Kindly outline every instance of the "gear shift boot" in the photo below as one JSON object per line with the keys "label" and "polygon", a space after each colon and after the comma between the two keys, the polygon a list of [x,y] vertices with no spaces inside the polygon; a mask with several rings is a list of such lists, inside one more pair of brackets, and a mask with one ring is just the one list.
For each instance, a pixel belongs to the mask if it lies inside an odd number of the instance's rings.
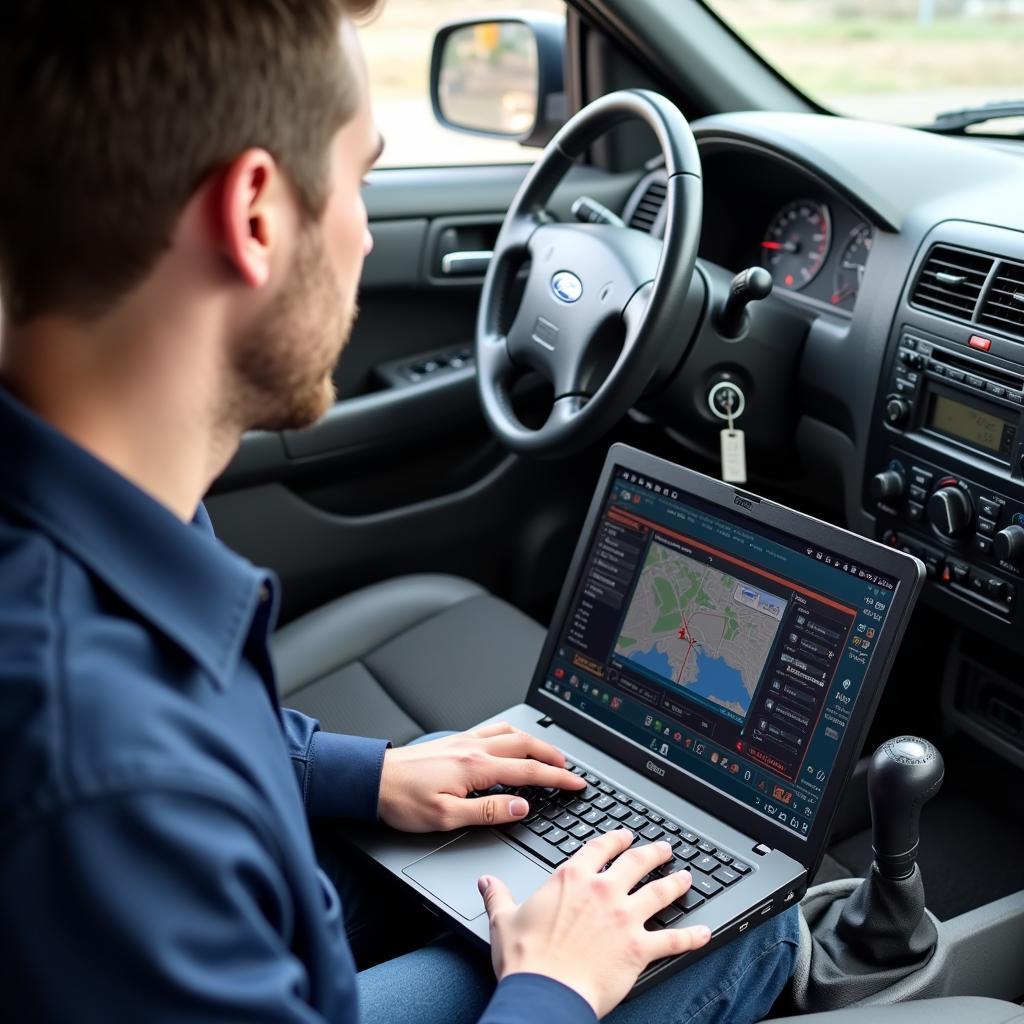
{"label": "gear shift boot", "polygon": [[870,877],[843,902],[833,929],[828,933],[823,933],[822,945],[836,962],[845,961],[858,973],[868,970],[887,969],[898,970],[906,966],[919,967],[930,957],[937,938],[936,928],[925,912],[925,894],[920,869],[915,865],[912,874],[907,878],[896,880],[884,878],[873,865]]}
{"label": "gear shift boot", "polygon": [[927,963],[937,941],[937,931],[931,919],[925,912],[924,889],[920,871],[916,866],[908,878],[897,880],[885,879],[873,865],[869,877],[844,900],[832,904],[815,929],[816,941],[830,962],[844,973],[856,977],[873,976],[872,991],[877,991]]}
{"label": "gear shift boot", "polygon": [[807,927],[794,981],[793,996],[800,1011],[828,1010],[850,1005],[883,991],[925,967],[937,949],[938,933],[935,921],[926,910],[923,881],[916,860],[920,811],[926,802],[938,792],[944,773],[942,757],[930,742],[906,735],[885,742],[874,754],[868,776],[875,861],[867,877],[858,883],[850,879],[813,889],[801,907]]}
{"label": "gear shift boot", "polygon": [[924,908],[922,879],[917,867],[909,878],[894,882],[881,878],[872,867],[871,875],[863,881],[846,879],[813,888],[800,908],[810,934],[805,934],[791,992],[793,1009],[808,1012],[836,1009],[868,999],[921,971],[935,954],[938,933],[936,922]]}

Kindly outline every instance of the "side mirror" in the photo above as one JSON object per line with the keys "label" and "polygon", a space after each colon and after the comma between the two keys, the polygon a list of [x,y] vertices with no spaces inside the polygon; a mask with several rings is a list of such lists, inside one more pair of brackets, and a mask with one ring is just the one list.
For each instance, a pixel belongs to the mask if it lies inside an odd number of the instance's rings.
{"label": "side mirror", "polygon": [[430,88],[434,116],[442,125],[459,131],[495,138],[517,140],[523,145],[544,146],[567,119],[567,105],[562,83],[566,25],[562,19],[535,13],[512,16],[495,16],[485,20],[460,19],[443,25],[435,36],[431,61]]}

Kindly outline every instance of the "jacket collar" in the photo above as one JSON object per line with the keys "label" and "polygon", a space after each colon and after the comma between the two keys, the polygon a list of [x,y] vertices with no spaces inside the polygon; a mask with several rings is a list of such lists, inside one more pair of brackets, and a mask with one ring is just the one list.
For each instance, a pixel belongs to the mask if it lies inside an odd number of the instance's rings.
{"label": "jacket collar", "polygon": [[116,593],[122,600],[200,665],[217,685],[223,689],[233,677],[261,599],[273,606],[276,594],[273,580],[215,539],[208,515],[201,505],[192,524],[183,523],[171,511],[45,422],[0,386],[0,436],[5,454],[0,461],[0,507],[7,507],[46,534]]}

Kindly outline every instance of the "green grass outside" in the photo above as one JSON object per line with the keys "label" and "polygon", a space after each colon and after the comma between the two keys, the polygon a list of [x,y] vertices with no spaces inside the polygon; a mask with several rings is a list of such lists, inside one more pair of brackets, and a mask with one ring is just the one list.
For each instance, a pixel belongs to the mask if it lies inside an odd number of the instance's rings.
{"label": "green grass outside", "polygon": [[1024,39],[1024,18],[1002,20],[993,22],[962,18],[937,20],[928,26],[921,26],[913,19],[859,18],[835,17],[824,21],[789,22],[769,21],[743,26],[743,32],[749,39],[782,40],[801,43],[828,41],[834,42],[885,41],[912,42],[923,47],[935,42],[973,43],[980,41],[1004,42]]}
{"label": "green grass outside", "polygon": [[821,20],[762,20],[738,23],[740,34],[786,77],[811,96],[826,103],[829,96],[853,93],[886,93],[998,86],[1005,88],[1007,99],[1024,94],[1024,64],[1021,47],[1024,42],[1024,17],[989,20],[942,18],[925,27],[908,18],[845,18],[836,16]]}

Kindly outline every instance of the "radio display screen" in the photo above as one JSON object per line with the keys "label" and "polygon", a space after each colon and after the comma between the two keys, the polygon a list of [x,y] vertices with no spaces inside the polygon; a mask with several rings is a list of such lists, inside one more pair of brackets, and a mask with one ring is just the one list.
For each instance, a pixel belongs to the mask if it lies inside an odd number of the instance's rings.
{"label": "radio display screen", "polygon": [[1010,426],[1006,421],[983,410],[954,400],[943,395],[935,394],[929,412],[928,427],[994,453],[1001,453],[1004,449],[1004,431]]}

